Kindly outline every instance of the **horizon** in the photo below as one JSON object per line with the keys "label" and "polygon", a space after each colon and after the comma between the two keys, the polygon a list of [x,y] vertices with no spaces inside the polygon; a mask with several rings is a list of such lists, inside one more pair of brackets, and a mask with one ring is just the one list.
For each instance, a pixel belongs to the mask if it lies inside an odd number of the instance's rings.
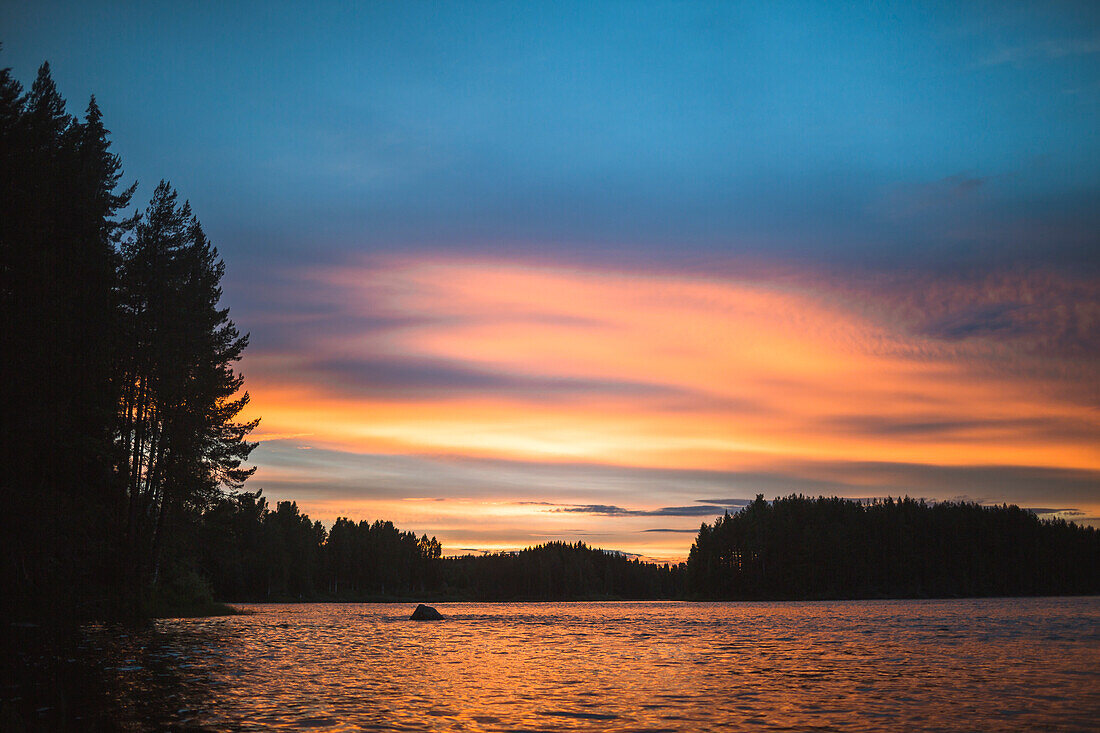
{"label": "horizon", "polygon": [[26,87],[46,60],[74,115],[94,93],[140,209],[162,177],[180,189],[226,262],[222,303],[252,340],[240,365],[259,425],[248,489],[272,501],[291,500],[314,519],[384,520],[457,549],[491,553],[561,540],[666,563],[684,559],[700,524],[763,496],[914,497],[1015,506],[1100,527],[1100,137],[1100,11],[1090,4],[934,4],[756,9],[705,5],[364,5],[352,11],[327,4],[310,13],[277,3],[227,8],[217,18],[155,2],[114,9],[51,2],[0,8],[0,60]]}

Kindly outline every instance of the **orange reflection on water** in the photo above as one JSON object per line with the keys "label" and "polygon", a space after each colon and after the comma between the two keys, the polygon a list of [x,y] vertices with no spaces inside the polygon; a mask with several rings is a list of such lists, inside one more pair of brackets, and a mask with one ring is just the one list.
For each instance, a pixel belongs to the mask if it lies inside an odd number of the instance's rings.
{"label": "orange reflection on water", "polygon": [[411,622],[412,604],[275,604],[250,607],[254,614],[222,618],[162,620],[151,630],[90,629],[87,646],[100,652],[115,719],[123,729],[406,730],[472,731],[925,730],[1089,730],[1095,721],[1095,669],[1100,600],[1060,598],[789,603],[438,603],[444,621]]}

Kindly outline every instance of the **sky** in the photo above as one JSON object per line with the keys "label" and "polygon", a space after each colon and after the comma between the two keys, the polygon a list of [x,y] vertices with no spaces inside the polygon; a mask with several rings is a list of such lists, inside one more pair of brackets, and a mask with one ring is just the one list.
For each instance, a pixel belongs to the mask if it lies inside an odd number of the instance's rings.
{"label": "sky", "polygon": [[126,171],[144,198],[165,178],[190,202],[227,264],[223,302],[252,341],[241,364],[259,426],[250,487],[274,501],[292,499],[315,519],[383,519],[440,538],[447,553],[516,549],[553,539],[579,541],[666,562],[684,559],[699,525],[754,498],[800,494],[1014,503],[1040,513],[1100,526],[1100,8],[1094,3],[192,3],[60,3],[39,1],[0,5],[0,61],[28,86],[44,60],[75,113],[95,94]]}

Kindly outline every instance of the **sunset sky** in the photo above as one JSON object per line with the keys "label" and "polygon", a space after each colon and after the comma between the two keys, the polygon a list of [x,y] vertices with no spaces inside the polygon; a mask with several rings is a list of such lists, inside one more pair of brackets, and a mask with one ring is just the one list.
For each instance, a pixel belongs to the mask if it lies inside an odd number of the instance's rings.
{"label": "sunset sky", "polygon": [[127,173],[145,200],[165,177],[189,200],[227,263],[223,301],[252,342],[241,365],[260,425],[251,488],[274,500],[293,499],[314,518],[391,519],[400,527],[436,535],[448,552],[512,549],[560,538],[670,561],[684,559],[699,525],[757,495],[907,496],[1015,504],[1100,526],[1100,4],[1084,3],[492,3],[228,3],[14,3],[0,6],[0,61],[28,86],[45,59],[74,112],[95,93]]}

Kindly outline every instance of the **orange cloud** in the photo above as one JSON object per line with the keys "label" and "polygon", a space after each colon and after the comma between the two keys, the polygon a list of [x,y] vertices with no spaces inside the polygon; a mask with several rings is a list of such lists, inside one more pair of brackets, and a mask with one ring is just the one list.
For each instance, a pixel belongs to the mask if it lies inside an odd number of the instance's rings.
{"label": "orange cloud", "polygon": [[[348,300],[348,308],[422,316],[425,324],[366,334],[350,333],[303,346],[302,354],[261,355],[251,360],[250,386],[267,432],[311,435],[313,442],[364,451],[443,452],[502,457],[583,459],[635,465],[717,468],[741,467],[759,457],[789,456],[961,464],[1018,462],[1043,466],[1100,468],[1100,452],[1088,432],[1097,428],[1094,413],[1086,407],[1034,394],[1026,380],[979,375],[958,344],[945,349],[931,339],[899,334],[805,292],[742,282],[538,269],[512,265],[460,261],[379,265],[317,272],[313,277]],[[383,356],[430,362],[515,381],[521,387],[502,395],[491,390],[450,394],[445,375],[437,391],[402,399],[380,394],[361,396],[341,383],[301,379],[319,354],[366,362]],[[1078,438],[1042,439],[1018,422],[1022,415],[1035,422],[1064,422],[1087,426]],[[942,425],[944,430],[919,435],[858,429],[858,423]],[[596,387],[547,395],[539,386],[554,381],[567,388],[571,381]],[[639,387],[616,391],[616,383]]]}
{"label": "orange cloud", "polygon": [[[336,334],[302,332],[300,345],[281,353],[266,351],[259,341],[245,364],[256,411],[269,435],[309,435],[309,445],[360,453],[452,455],[547,462],[589,463],[666,469],[765,470],[808,461],[872,461],[945,466],[1013,466],[1100,470],[1100,424],[1094,408],[1037,386],[1036,379],[1010,367],[998,371],[990,356],[1006,357],[986,340],[945,339],[906,328],[799,281],[691,277],[528,266],[500,261],[391,259],[305,273],[306,286],[325,293],[354,322],[384,325]],[[688,537],[660,537],[660,541],[690,544]]]}

